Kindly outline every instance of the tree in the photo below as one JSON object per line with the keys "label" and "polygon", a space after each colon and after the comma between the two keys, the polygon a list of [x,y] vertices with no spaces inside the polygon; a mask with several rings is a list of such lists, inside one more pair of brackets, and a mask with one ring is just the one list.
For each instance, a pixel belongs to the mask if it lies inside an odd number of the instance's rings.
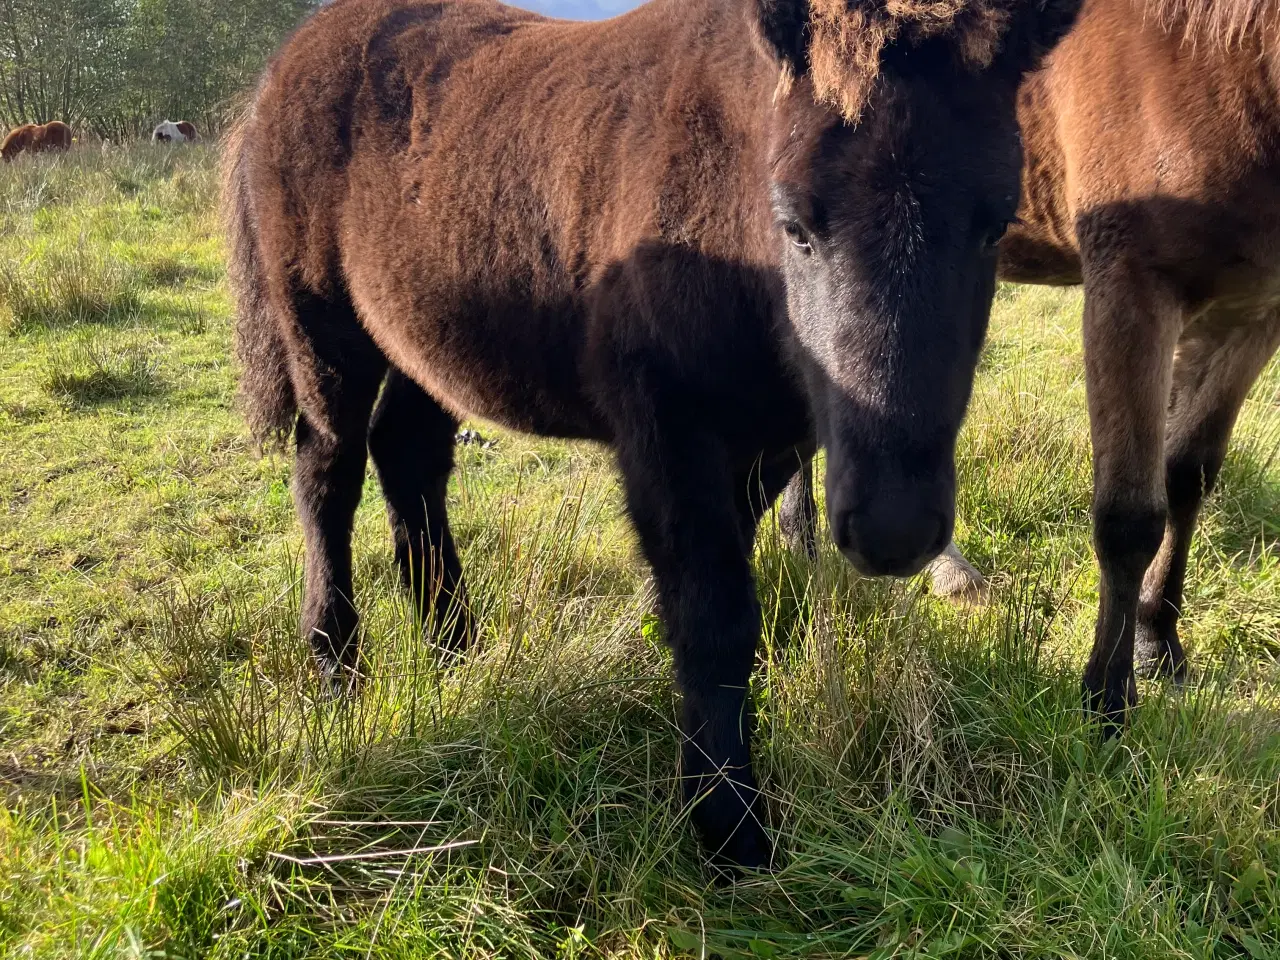
{"label": "tree", "polygon": [[100,82],[110,73],[117,51],[114,43],[125,17],[119,0],[0,0],[0,110],[7,122],[41,122],[79,116],[100,96]]}
{"label": "tree", "polygon": [[317,5],[315,0],[0,0],[0,119],[8,125],[62,119],[98,135],[115,139],[144,134],[160,119],[189,119],[205,130],[222,127],[239,93],[249,87],[280,40]]}

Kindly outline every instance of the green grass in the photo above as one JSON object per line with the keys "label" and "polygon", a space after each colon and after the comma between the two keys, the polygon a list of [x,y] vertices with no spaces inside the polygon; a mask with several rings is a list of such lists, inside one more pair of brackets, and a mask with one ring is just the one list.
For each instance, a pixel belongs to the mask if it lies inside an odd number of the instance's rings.
{"label": "green grass", "polygon": [[1079,343],[1079,292],[1003,288],[961,451],[960,545],[995,583],[993,607],[971,616],[937,603],[916,583],[859,582],[829,546],[813,566],[789,557],[768,525],[755,558],[767,624],[755,686],[760,722],[757,756],[785,864],[776,874],[715,887],[673,797],[675,737],[669,658],[655,637],[649,596],[607,452],[480,429],[499,443],[463,447],[450,502],[483,632],[482,649],[448,669],[434,657],[398,592],[381,505],[372,481],[357,521],[356,571],[375,678],[355,703],[321,698],[296,635],[300,539],[288,496],[289,462],[256,458],[234,407],[229,310],[220,260],[212,150],[134,150],[14,163],[0,177],[0,899],[0,957],[1021,957],[1184,958],[1280,956],[1280,556],[1279,371],[1273,366],[1253,393],[1193,554],[1185,633],[1196,675],[1185,692],[1147,683],[1129,734],[1103,747],[1079,718],[1078,679],[1090,636],[1098,582],[1088,542],[1088,447]]}

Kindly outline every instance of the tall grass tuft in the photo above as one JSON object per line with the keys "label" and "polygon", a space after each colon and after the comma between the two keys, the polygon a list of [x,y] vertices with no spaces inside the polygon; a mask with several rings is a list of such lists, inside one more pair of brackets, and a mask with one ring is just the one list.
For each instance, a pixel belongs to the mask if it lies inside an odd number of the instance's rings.
{"label": "tall grass tuft", "polygon": [[[405,603],[378,606],[373,590],[394,588],[389,571],[375,577],[361,606],[371,608],[369,680],[356,700],[325,698],[289,625],[296,622],[297,589],[284,591],[276,606],[246,611],[231,598],[174,605],[157,647],[166,663],[157,690],[198,767],[213,783],[240,782],[271,794],[312,789],[319,809],[265,865],[291,894],[270,921],[308,951],[369,939],[389,910],[396,917],[383,947],[393,957],[431,945],[448,957],[667,956],[775,957],[1016,956],[1198,957],[1213,943],[1270,949],[1269,919],[1280,895],[1265,862],[1280,854],[1274,812],[1280,800],[1280,714],[1273,699],[1234,709],[1229,677],[1209,676],[1184,695],[1152,687],[1138,724],[1123,744],[1102,749],[1080,713],[1077,669],[1052,642],[1072,584],[1055,562],[1035,569],[988,612],[959,616],[906,586],[859,581],[829,549],[814,568],[797,563],[766,533],[757,559],[767,623],[755,691],[760,723],[757,756],[782,857],[776,875],[743,879],[727,894],[709,884],[674,784],[677,733],[667,654],[648,627],[650,596],[634,577],[612,575],[598,533],[607,523],[608,503],[571,486],[563,503],[539,508],[515,497],[466,553],[472,593],[485,630],[480,648],[457,662],[440,656]],[[262,937],[250,915],[231,936]]]}
{"label": "tall grass tuft", "polygon": [[130,398],[147,397],[160,392],[162,385],[159,375],[159,364],[152,348],[140,342],[119,343],[100,337],[82,335],[61,346],[54,348],[47,354],[42,386],[49,394],[73,406],[89,406]]}
{"label": "tall grass tuft", "polygon": [[0,322],[10,334],[29,332],[34,329],[79,324],[125,324],[136,319],[141,303],[142,278],[133,266],[91,246],[83,239],[69,247],[39,248],[23,259],[0,261]]}

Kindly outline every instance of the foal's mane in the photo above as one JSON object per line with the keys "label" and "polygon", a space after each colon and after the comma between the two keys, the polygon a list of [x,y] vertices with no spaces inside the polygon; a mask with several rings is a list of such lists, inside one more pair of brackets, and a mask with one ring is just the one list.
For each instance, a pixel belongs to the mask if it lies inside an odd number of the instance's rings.
{"label": "foal's mane", "polygon": [[1189,43],[1198,43],[1225,50],[1253,36],[1280,41],[1280,0],[1135,0],[1139,13],[1152,20],[1171,33],[1180,32]]}
{"label": "foal's mane", "polygon": [[818,99],[838,108],[847,120],[856,122],[880,73],[883,51],[892,42],[915,44],[935,36],[950,41],[961,64],[978,69],[988,67],[998,51],[1017,0],[810,0],[809,35],[810,73]]}

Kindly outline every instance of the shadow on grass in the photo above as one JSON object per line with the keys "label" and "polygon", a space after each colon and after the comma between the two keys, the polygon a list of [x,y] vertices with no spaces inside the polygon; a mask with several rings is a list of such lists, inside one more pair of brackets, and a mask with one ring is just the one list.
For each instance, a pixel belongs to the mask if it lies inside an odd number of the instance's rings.
{"label": "shadow on grass", "polygon": [[100,292],[96,291],[73,291],[54,298],[15,298],[10,300],[10,318],[8,325],[10,334],[23,334],[39,330],[80,325],[124,326],[136,323],[139,318],[142,301],[135,291]]}
{"label": "shadow on grass", "polygon": [[152,286],[165,287],[179,287],[194,282],[209,284],[217,282],[224,274],[220,264],[199,263],[175,256],[160,256],[151,258],[141,263],[141,272],[147,283]]}

